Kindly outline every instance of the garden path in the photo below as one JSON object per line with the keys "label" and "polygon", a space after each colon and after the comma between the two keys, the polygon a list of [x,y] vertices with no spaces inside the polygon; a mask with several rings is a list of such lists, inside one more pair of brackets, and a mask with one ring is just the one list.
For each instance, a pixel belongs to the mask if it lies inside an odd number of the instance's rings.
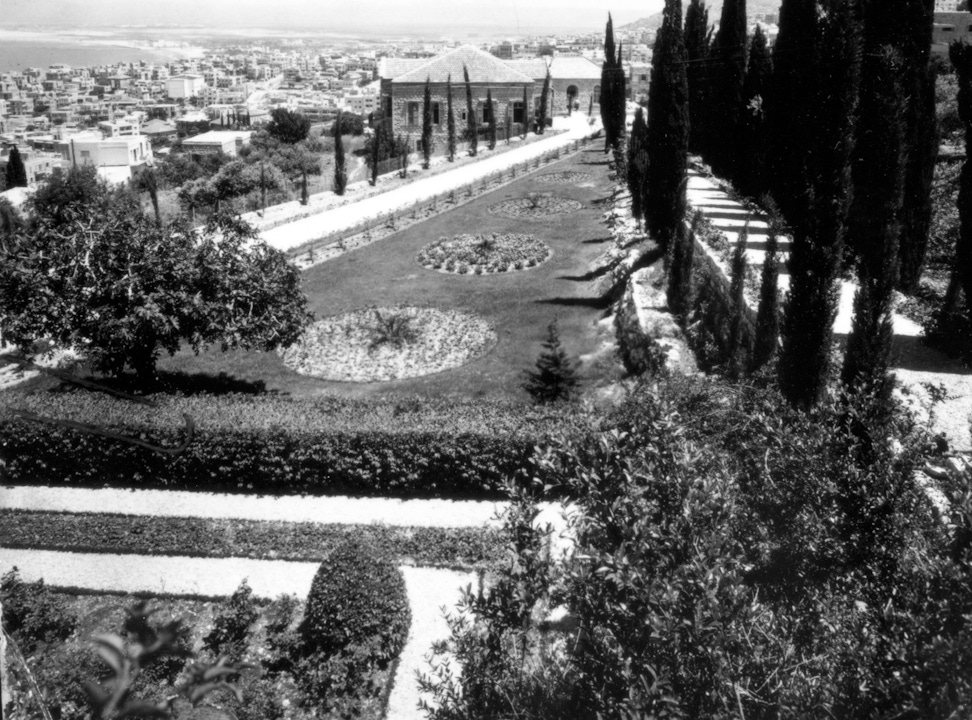
{"label": "garden path", "polygon": [[[943,433],[953,450],[972,450],[972,436],[970,432],[970,417],[972,413],[972,373],[960,363],[950,359],[940,352],[923,344],[921,338],[923,331],[920,325],[901,315],[895,313],[893,320],[895,338],[893,368],[901,387],[925,404],[930,399],[928,386],[944,388],[946,399],[934,408],[931,426],[934,432]],[[759,268],[764,261],[768,226],[766,216],[751,210],[734,199],[713,179],[690,169],[687,189],[688,201],[691,207],[702,211],[716,229],[724,233],[732,246],[736,243],[740,231],[749,220],[747,259],[750,265]],[[850,332],[856,283],[842,280],[838,313],[834,327],[835,336],[843,343]],[[789,276],[783,271],[780,276],[780,288],[786,290],[789,286]],[[789,238],[780,238],[780,252],[787,253],[790,245]],[[715,250],[706,246],[706,251],[723,266]]]}
{"label": "garden path", "polygon": [[364,198],[356,202],[326,210],[312,216],[294,221],[262,232],[261,236],[270,246],[283,251],[289,250],[321,237],[355,227],[363,221],[382,216],[394,211],[407,208],[466,185],[473,183],[567,145],[590,134],[598,126],[590,127],[587,116],[580,113],[569,118],[558,118],[558,124],[562,124],[566,132],[528,144],[476,162],[460,166],[447,172],[417,180],[384,193]]}

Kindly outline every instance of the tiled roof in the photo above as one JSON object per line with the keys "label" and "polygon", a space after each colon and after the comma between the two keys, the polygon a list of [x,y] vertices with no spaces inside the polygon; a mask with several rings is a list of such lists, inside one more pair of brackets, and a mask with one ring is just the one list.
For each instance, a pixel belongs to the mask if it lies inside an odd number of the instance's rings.
{"label": "tiled roof", "polygon": [[395,78],[427,63],[430,58],[400,58],[384,57],[380,59],[379,68],[379,77],[389,79]]}
{"label": "tiled roof", "polygon": [[486,52],[472,46],[466,45],[450,51],[392,79],[392,83],[424,83],[427,78],[435,83],[444,83],[451,74],[452,82],[461,83],[464,78],[463,71],[464,65],[468,70],[471,83],[528,84],[533,83],[533,78],[512,67],[507,63]]}
{"label": "tiled roof", "polygon": [[601,67],[586,57],[558,56],[551,59],[543,57],[505,61],[508,65],[538,81],[545,79],[547,62],[550,61],[550,71],[552,79],[571,80],[599,80],[601,76]]}

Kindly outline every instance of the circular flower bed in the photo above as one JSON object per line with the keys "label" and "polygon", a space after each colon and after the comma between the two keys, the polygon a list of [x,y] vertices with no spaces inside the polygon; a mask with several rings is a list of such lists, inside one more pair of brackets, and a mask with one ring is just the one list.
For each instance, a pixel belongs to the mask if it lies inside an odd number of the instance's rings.
{"label": "circular flower bed", "polygon": [[575,200],[553,197],[546,195],[532,194],[526,197],[504,200],[489,207],[488,211],[493,214],[511,218],[519,218],[542,217],[553,215],[570,213],[581,208],[582,204]]}
{"label": "circular flower bed", "polygon": [[531,268],[548,259],[551,253],[550,247],[533,235],[492,233],[480,235],[463,234],[452,239],[443,238],[424,247],[417,256],[418,263],[429,269],[458,274],[478,274],[508,272]]}
{"label": "circular flower bed", "polygon": [[588,173],[573,171],[560,171],[541,175],[535,178],[535,182],[540,183],[560,183],[573,184],[591,180],[592,176]]}
{"label": "circular flower bed", "polygon": [[485,320],[473,314],[450,310],[402,306],[398,307],[367,308],[323,319],[310,325],[296,344],[280,351],[284,364],[299,373],[329,380],[353,382],[387,381],[422,376],[457,367],[485,354],[496,343],[497,335]]}

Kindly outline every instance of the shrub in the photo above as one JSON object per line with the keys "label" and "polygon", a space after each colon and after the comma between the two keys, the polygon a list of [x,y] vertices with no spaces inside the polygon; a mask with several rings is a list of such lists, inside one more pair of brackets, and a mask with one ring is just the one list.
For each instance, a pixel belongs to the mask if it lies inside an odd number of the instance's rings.
{"label": "shrub", "polygon": [[23,655],[30,655],[39,645],[63,642],[74,632],[78,620],[68,609],[63,599],[53,593],[44,585],[43,580],[31,583],[24,582],[20,577],[18,569],[14,567],[11,571],[5,573],[0,581],[0,602],[3,608],[3,630],[15,638]]}
{"label": "shrub", "polygon": [[203,647],[218,656],[225,656],[235,662],[240,660],[245,652],[247,639],[250,633],[250,629],[259,616],[252,590],[244,579],[233,595],[224,602],[214,620],[214,626],[203,640]]}
{"label": "shrub", "polygon": [[418,338],[419,332],[413,325],[413,318],[402,311],[382,316],[379,310],[374,309],[375,323],[370,331],[372,335],[369,349],[375,349],[384,344],[390,345],[400,350],[404,345],[414,343]]}
{"label": "shrub", "polygon": [[547,338],[543,344],[544,349],[538,358],[535,371],[527,371],[523,387],[536,402],[543,403],[570,400],[574,395],[579,384],[575,363],[569,359],[560,342],[556,319],[549,324]]}
{"label": "shrub", "polygon": [[355,539],[349,539],[333,550],[327,561],[323,563],[314,577],[299,631],[306,651],[321,652],[330,656],[353,645],[371,645],[373,660],[384,664],[397,657],[405,642],[410,622],[410,614],[403,576],[389,557],[381,554],[372,546]]}

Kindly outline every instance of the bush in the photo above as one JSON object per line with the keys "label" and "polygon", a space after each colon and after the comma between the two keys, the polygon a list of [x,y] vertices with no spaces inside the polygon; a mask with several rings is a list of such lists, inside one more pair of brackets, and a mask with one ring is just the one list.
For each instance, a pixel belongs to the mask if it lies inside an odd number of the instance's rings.
{"label": "bush", "polygon": [[[252,490],[284,494],[309,493],[423,497],[497,497],[499,484],[527,461],[534,446],[556,432],[581,432],[587,422],[583,414],[480,401],[424,400],[404,423],[393,402],[326,398],[291,399],[286,397],[242,395],[149,396],[159,407],[151,408],[85,391],[56,393],[9,391],[0,414],[0,449],[8,460],[6,481],[23,484],[48,484],[55,476],[63,484],[173,487],[229,491]],[[135,445],[51,423],[27,423],[12,412],[13,408],[45,417],[84,423],[155,445],[175,447],[187,440],[183,414],[191,416],[195,424],[191,442],[181,454],[164,456]]]}
{"label": "bush", "polygon": [[251,627],[259,616],[253,594],[245,579],[229,599],[224,602],[214,620],[214,626],[203,640],[203,647],[218,656],[225,656],[234,662],[239,661],[244,654]]}
{"label": "bush", "polygon": [[34,652],[40,645],[60,643],[69,638],[77,626],[77,619],[68,609],[65,601],[53,593],[44,585],[43,580],[28,584],[20,579],[19,570],[15,567],[0,579],[0,603],[3,609],[3,630],[14,637],[22,653],[26,656]]}
{"label": "bush", "polygon": [[333,550],[327,561],[322,564],[313,580],[300,630],[305,650],[332,656],[351,646],[370,646],[372,660],[384,664],[397,657],[405,643],[410,622],[410,614],[404,579],[391,559],[381,554],[373,547],[354,539],[350,539]]}

